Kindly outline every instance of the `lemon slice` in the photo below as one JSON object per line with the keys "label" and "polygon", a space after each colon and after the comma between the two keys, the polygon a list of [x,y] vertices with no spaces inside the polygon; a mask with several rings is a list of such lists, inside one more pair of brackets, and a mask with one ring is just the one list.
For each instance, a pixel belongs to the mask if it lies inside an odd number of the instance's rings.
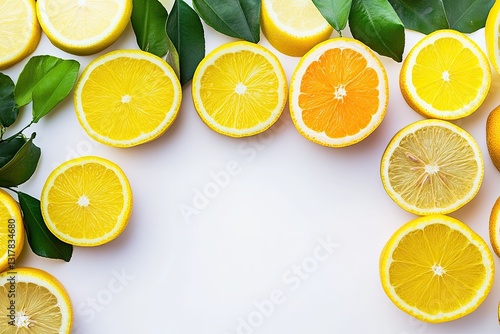
{"label": "lemon slice", "polygon": [[50,231],[61,240],[67,243],[78,246],[97,246],[109,242],[122,233],[128,223],[132,208],[132,194],[129,182],[125,174],[115,163],[103,158],[92,156],[86,156],[67,161],[55,169],[49,176],[42,190],[41,199],[41,207],[44,220]]}
{"label": "lemon slice", "polygon": [[25,238],[25,232],[23,224],[22,215],[18,203],[4,190],[0,189],[0,221],[2,222],[0,225],[0,272],[11,269],[15,266],[15,261],[23,249]]}
{"label": "lemon slice", "polygon": [[101,0],[97,1],[87,0],[38,0],[36,7],[38,19],[43,30],[51,42],[57,47],[69,53],[80,55],[87,55],[94,54],[105,49],[117,40],[123,32],[129,23],[132,11],[132,0]]}
{"label": "lemon slice", "polygon": [[1,0],[0,5],[0,70],[3,70],[17,63],[32,53],[38,45],[41,37],[41,29],[36,16],[35,7],[35,0]]}
{"label": "lemon slice", "polygon": [[462,118],[471,114],[482,104],[489,90],[491,83],[491,72],[487,57],[475,42],[464,34],[454,30],[445,29],[436,31],[422,38],[411,50],[403,62],[400,74],[400,86],[403,96],[411,108],[426,117],[450,120]]}
{"label": "lemon slice", "polygon": [[271,45],[283,54],[291,56],[302,56],[315,45],[327,39],[331,36],[333,29],[324,18],[311,0],[263,0],[261,12],[261,27],[264,34]]}
{"label": "lemon slice", "polygon": [[417,218],[404,225],[393,234],[383,249],[380,259],[380,271],[381,281],[384,291],[397,307],[420,320],[435,323],[453,320],[464,316],[475,310],[484,300],[492,287],[494,275],[494,263],[492,254],[484,240],[461,221],[444,215],[432,215]]}
{"label": "lemon slice", "polygon": [[490,242],[495,253],[500,257],[500,196],[495,202],[493,206],[490,214],[489,225],[489,232]]}
{"label": "lemon slice", "polygon": [[399,206],[408,211],[419,215],[451,213],[472,200],[479,190],[484,176],[484,163],[480,149],[476,141],[468,132],[448,121],[430,119],[418,121],[407,126],[398,132],[389,143],[383,155],[381,162],[381,177],[383,185],[388,194]]}
{"label": "lemon slice", "polygon": [[293,73],[291,80],[289,101],[291,117],[298,131],[306,138],[319,144],[332,147],[342,147],[358,143],[374,131],[382,121],[386,113],[389,95],[387,74],[383,65],[374,53],[366,45],[352,38],[334,38],[317,45],[301,58]]}
{"label": "lemon slice", "polygon": [[499,43],[500,17],[500,2],[494,2],[494,3],[488,14],[485,25],[485,40],[488,57],[495,70],[500,74],[500,47]]}
{"label": "lemon slice", "polygon": [[79,122],[90,137],[106,145],[118,147],[130,147],[149,142],[161,136],[170,126],[174,121],[180,108],[182,97],[182,89],[174,70],[162,59],[148,52],[137,50],[120,50],[107,53],[95,59],[85,68],[78,81],[74,94],[74,103]]}
{"label": "lemon slice", "polygon": [[73,321],[73,311],[69,295],[61,283],[54,277],[46,272],[39,269],[31,268],[16,268],[15,270],[4,272],[0,275],[0,319],[0,333],[9,334],[16,334],[21,333],[32,334],[70,334]]}
{"label": "lemon slice", "polygon": [[287,85],[285,72],[278,58],[267,49],[259,45],[244,41],[238,41],[219,46],[211,52],[201,61],[194,74],[192,82],[192,96],[196,110],[203,121],[213,130],[224,135],[235,137],[241,137],[253,135],[263,132],[278,120],[284,108],[287,98]]}

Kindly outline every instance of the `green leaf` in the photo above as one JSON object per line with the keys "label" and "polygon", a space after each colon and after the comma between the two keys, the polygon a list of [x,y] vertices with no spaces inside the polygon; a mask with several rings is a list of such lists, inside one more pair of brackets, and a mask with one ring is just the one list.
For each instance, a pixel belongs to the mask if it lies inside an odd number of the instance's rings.
{"label": "green leaf", "polygon": [[496,0],[463,0],[459,1],[455,0],[442,0],[447,16],[450,28],[465,33],[471,33],[485,26],[486,19],[489,12],[495,1]]}
{"label": "green leaf", "polygon": [[33,121],[34,123],[38,122],[41,118],[47,114],[68,95],[75,85],[78,75],[80,64],[75,60],[64,60],[51,69],[51,71],[43,78],[42,78],[34,88],[32,93],[33,103]]}
{"label": "green leaf", "polygon": [[0,187],[15,187],[27,181],[32,176],[36,169],[40,158],[41,152],[40,148],[33,144],[33,140],[37,134],[33,133],[30,139],[24,143],[24,144],[17,152],[12,159],[0,168]]}
{"label": "green leaf", "polygon": [[403,24],[390,4],[387,0],[353,0],[349,20],[349,24],[353,37],[362,42],[381,55],[387,56],[401,63],[404,50],[405,38],[405,33]]}
{"label": "green leaf", "polygon": [[405,28],[417,31],[426,34],[428,34],[436,30],[449,28],[449,24],[446,16],[445,9],[441,0],[389,0],[389,1],[404,24]]}
{"label": "green leaf", "polygon": [[179,55],[174,44],[173,43],[167,35],[167,52],[165,58],[166,62],[171,66],[176,74],[178,79],[180,80],[180,62]]}
{"label": "green leaf", "polygon": [[22,107],[22,106],[26,105],[32,101],[32,94],[33,90],[40,81],[50,74],[51,70],[59,64],[63,60],[54,56],[44,55],[40,56],[34,56],[29,59],[19,76],[15,89],[15,100],[18,106]]}
{"label": "green leaf", "polygon": [[352,4],[352,0],[313,0],[313,2],[318,9],[329,24],[340,34],[342,30],[346,27],[350,12]]}
{"label": "green leaf", "polygon": [[166,25],[168,14],[164,6],[157,0],[133,0],[133,7],[131,19],[131,23],[136,37],[137,43],[140,49],[156,55],[159,57],[163,57],[167,52],[167,42]]}
{"label": "green leaf", "polygon": [[27,139],[23,136],[18,136],[7,140],[0,141],[0,168],[2,167],[14,158],[15,154],[20,150],[22,146],[26,143]]}
{"label": "green leaf", "polygon": [[0,72],[0,126],[3,129],[13,124],[17,118],[19,109],[17,105],[16,105],[14,93],[15,87],[14,83],[9,76],[8,76]]}
{"label": "green leaf", "polygon": [[46,258],[59,259],[69,262],[72,256],[73,249],[72,245],[65,243],[53,235],[47,227],[42,217],[40,202],[39,200],[25,193],[19,192],[18,197],[21,209],[23,213],[23,219],[29,245],[33,252],[38,255]]}
{"label": "green leaf", "polygon": [[246,40],[254,43],[258,43],[260,39],[260,20],[261,0],[230,0],[226,1],[214,0],[192,0],[193,7],[206,24],[210,26],[220,33],[233,37]]}
{"label": "green leaf", "polygon": [[192,79],[195,70],[198,65],[205,55],[205,42],[203,26],[199,17],[195,11],[187,4],[182,0],[176,0],[167,21],[167,33],[178,53],[180,66],[180,81],[182,86]]}

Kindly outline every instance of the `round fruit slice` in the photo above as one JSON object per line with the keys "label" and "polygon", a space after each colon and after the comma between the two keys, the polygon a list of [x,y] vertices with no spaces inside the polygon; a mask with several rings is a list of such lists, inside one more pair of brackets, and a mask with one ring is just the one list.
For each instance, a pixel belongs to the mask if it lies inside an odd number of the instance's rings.
{"label": "round fruit slice", "polygon": [[86,0],[38,0],[36,7],[38,19],[43,30],[51,42],[57,47],[69,53],[80,55],[87,55],[94,54],[105,49],[117,40],[129,23],[132,11],[132,0],[102,0],[98,1]]}
{"label": "round fruit slice", "polygon": [[495,70],[500,74],[500,44],[499,46],[500,37],[499,33],[500,27],[500,2],[495,2],[490,10],[486,20],[485,27],[485,40],[488,57]]}
{"label": "round fruit slice", "polygon": [[267,39],[272,46],[282,53],[291,56],[302,56],[315,45],[329,38],[333,32],[333,28],[324,18],[311,0],[262,0],[261,23],[262,30]]}
{"label": "round fruit slice", "polygon": [[36,16],[35,5],[35,0],[2,0],[0,4],[1,40],[0,38],[0,70],[3,70],[17,63],[26,57],[34,51],[38,45],[41,37],[41,29]]}
{"label": "round fruit slice", "polygon": [[220,46],[211,52],[201,61],[194,74],[192,82],[192,95],[195,107],[200,117],[210,128],[219,133],[233,137],[241,137],[253,135],[263,132],[278,120],[285,106],[287,97],[287,85],[285,72],[278,58],[267,49],[259,45],[244,41],[237,41]]}
{"label": "round fruit slice", "polygon": [[0,225],[0,272],[11,269],[15,266],[15,261],[23,249],[25,238],[25,232],[23,224],[22,215],[18,203],[4,190],[0,189],[0,221],[2,222]]}
{"label": "round fruit slice", "polygon": [[486,140],[488,152],[492,162],[496,168],[500,171],[500,106],[498,106],[492,110],[488,116],[486,124]]}
{"label": "round fruit slice", "polygon": [[481,304],[488,294],[492,286],[494,274],[494,263],[492,254],[484,240],[461,221],[444,215],[431,215],[417,218],[404,225],[393,234],[383,249],[380,259],[380,273],[382,286],[385,292],[398,308],[420,320],[435,323],[453,320],[464,316],[472,312]]}
{"label": "round fruit slice", "polygon": [[478,192],[484,176],[484,164],[481,152],[477,143],[469,133],[448,121],[430,119],[418,121],[407,126],[398,132],[389,143],[383,155],[381,162],[381,177],[384,188],[392,199],[402,208],[417,215],[442,214],[453,212],[470,201]]}
{"label": "round fruit slice", "polygon": [[137,50],[119,50],[102,55],[91,62],[85,69],[80,77],[75,90],[74,97],[75,109],[80,123],[90,137],[106,145],[118,147],[131,147],[154,140],[163,134],[174,121],[178,113],[182,98],[182,92],[180,83],[173,69],[162,59],[148,52]]}
{"label": "round fruit slice", "polygon": [[44,271],[33,268],[16,268],[15,271],[3,272],[0,276],[0,317],[3,319],[0,322],[0,332],[7,334],[25,333],[42,334],[70,334],[73,321],[73,311],[69,295],[63,286],[56,278]]}
{"label": "round fruit slice", "polygon": [[496,254],[500,257],[500,200],[500,196],[494,204],[491,211],[489,222],[489,235],[491,244],[493,249]]}
{"label": "round fruit slice", "polygon": [[132,208],[132,192],[128,179],[122,170],[114,163],[103,158],[92,156],[86,156],[67,161],[55,169],[49,176],[42,190],[41,201],[42,214],[45,222],[50,231],[58,238],[67,243],[78,246],[99,246],[114,239],[123,232],[128,223]]}
{"label": "round fruit slice", "polygon": [[291,78],[289,104],[292,119],[297,129],[303,136],[316,143],[332,147],[342,147],[354,144],[364,139],[377,128],[385,116],[388,103],[388,81],[385,69],[375,54],[364,44],[352,38],[334,38],[319,44],[309,51],[299,62]]}
{"label": "round fruit slice", "polygon": [[491,72],[487,57],[475,42],[464,34],[454,30],[445,29],[436,31],[422,38],[411,50],[403,62],[400,74],[400,86],[403,96],[410,107],[425,117],[450,120],[462,118],[471,114],[482,104],[489,90],[491,82]]}

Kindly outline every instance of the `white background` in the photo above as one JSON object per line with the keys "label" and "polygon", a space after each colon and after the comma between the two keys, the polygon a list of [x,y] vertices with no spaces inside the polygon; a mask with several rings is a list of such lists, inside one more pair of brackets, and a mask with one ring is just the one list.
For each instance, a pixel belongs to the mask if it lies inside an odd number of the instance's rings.
{"label": "white background", "polygon": [[[380,251],[393,232],[415,216],[400,209],[383,190],[379,175],[379,165],[382,153],[392,136],[405,125],[423,118],[407,106],[401,95],[398,80],[401,64],[385,57],[380,57],[389,75],[390,97],[387,115],[377,130],[361,143],[342,149],[326,148],[308,141],[298,133],[291,122],[287,106],[277,124],[261,135],[244,139],[233,139],[213,132],[199,118],[193,106],[190,82],[183,87],[183,100],[179,116],[165,135],[153,142],[133,148],[121,149],[104,146],[90,139],[78,125],[71,96],[27,132],[37,131],[36,144],[43,149],[37,173],[19,189],[39,198],[45,179],[59,163],[80,155],[98,155],[118,163],[129,177],[133,189],[134,207],[128,227],[120,237],[109,244],[94,248],[75,248],[70,263],[38,257],[27,246],[17,262],[17,266],[31,266],[47,270],[62,282],[71,296],[75,312],[75,333],[268,334],[386,333],[391,334],[438,333],[498,333],[497,309],[500,293],[498,276],[487,299],[475,312],[458,320],[438,325],[422,323],[399,310],[385,295],[380,284],[378,265]],[[453,122],[469,131],[478,142],[484,155],[485,177],[479,194],[466,206],[451,215],[465,222],[489,243],[488,222],[491,209],[500,192],[500,174],[491,163],[485,144],[485,124],[488,113],[499,104],[500,76],[493,72],[491,91],[481,108],[465,119]],[[43,36],[35,54],[47,54],[79,60],[82,69],[96,56],[78,57],[59,51]],[[119,40],[102,54],[113,49],[138,48],[130,25]],[[205,25],[206,51],[231,40]],[[262,35],[261,44],[275,52],[282,62],[289,80],[299,58],[287,57],[274,50]],[[405,55],[422,35],[407,30]],[[30,106],[24,108],[15,129],[30,122]],[[27,59],[4,72],[16,80]],[[484,29],[470,35],[484,49]],[[198,210],[187,218],[180,211],[187,206]],[[204,202],[199,193],[210,193]]]}

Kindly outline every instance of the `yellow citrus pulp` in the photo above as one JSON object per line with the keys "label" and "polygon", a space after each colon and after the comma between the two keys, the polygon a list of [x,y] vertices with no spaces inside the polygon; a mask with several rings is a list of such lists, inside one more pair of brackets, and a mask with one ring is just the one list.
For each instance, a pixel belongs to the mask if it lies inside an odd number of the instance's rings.
{"label": "yellow citrus pulp", "polygon": [[485,25],[485,40],[488,57],[495,70],[500,74],[500,45],[499,47],[500,39],[499,33],[500,29],[500,2],[495,1],[493,5],[488,14]]}
{"label": "yellow citrus pulp", "polygon": [[0,189],[0,268],[0,272],[10,269],[15,266],[15,260],[23,250],[25,239],[25,233],[21,211],[18,203],[4,190]]}

